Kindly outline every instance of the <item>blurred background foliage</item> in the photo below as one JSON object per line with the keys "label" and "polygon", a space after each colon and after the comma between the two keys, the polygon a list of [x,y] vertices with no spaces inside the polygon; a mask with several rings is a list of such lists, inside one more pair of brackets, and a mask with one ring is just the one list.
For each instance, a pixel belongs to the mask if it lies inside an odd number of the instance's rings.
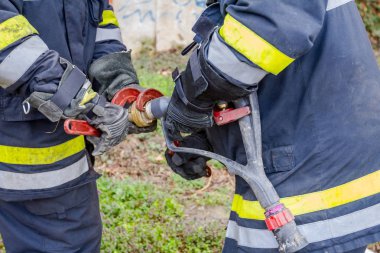
{"label": "blurred background foliage", "polygon": [[380,1],[378,0],[356,0],[358,6],[362,16],[368,32],[370,36],[371,41],[375,48],[379,49],[380,47]]}

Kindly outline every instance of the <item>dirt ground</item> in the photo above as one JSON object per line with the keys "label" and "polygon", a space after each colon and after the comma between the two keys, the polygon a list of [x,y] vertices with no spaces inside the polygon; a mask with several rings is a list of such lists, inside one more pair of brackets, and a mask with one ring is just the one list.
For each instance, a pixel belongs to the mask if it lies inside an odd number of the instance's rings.
{"label": "dirt ground", "polygon": [[[103,155],[96,160],[96,169],[106,175],[118,179],[132,178],[141,181],[145,181],[158,186],[175,187],[172,179],[173,173],[166,163],[163,155],[166,147],[163,137],[158,134],[147,134],[138,136],[131,136],[125,141],[108,154]],[[177,198],[192,198],[197,197],[223,189],[226,191],[226,202],[230,202],[232,198],[234,190],[234,177],[229,174],[226,169],[214,168],[212,164],[209,164],[213,171],[212,176],[204,180],[204,185],[199,189],[190,190],[186,192],[179,194]],[[186,217],[190,220],[196,221],[202,223],[207,222],[220,221],[226,224],[229,214],[228,205],[216,205],[209,206],[193,204],[189,201],[186,211]]]}

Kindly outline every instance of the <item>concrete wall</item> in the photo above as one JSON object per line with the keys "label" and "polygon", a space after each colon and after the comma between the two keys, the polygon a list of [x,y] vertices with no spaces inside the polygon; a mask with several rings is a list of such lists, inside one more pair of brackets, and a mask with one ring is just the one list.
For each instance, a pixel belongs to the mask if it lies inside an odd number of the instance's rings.
{"label": "concrete wall", "polygon": [[113,0],[112,3],[121,27],[123,38],[128,47],[137,50],[141,47],[141,41],[148,39],[154,41],[158,51],[164,51],[178,45],[186,45],[191,42],[194,35],[191,30],[192,26],[205,6],[205,0]]}

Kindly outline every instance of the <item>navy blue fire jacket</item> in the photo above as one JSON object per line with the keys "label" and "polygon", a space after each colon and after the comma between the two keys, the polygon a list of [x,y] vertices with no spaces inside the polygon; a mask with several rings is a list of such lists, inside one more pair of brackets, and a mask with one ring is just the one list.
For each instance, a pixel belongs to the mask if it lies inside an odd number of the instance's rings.
{"label": "navy blue fire jacket", "polygon": [[[262,124],[263,158],[266,174],[281,197],[281,201],[291,210],[300,229],[310,244],[299,252],[346,252],[380,240],[380,74],[364,25],[354,2],[347,0],[313,0],[303,1],[295,0],[277,1],[255,0],[220,0],[223,23],[214,33],[208,45],[207,58],[210,65],[233,84],[244,88],[259,83],[258,94]],[[246,182],[237,176],[235,194],[224,249],[225,253],[250,252],[255,253],[278,252],[278,245],[272,233],[266,229],[263,210]],[[216,152],[242,163],[246,160],[238,125],[234,124],[222,127],[215,127],[209,131],[209,137]]]}
{"label": "navy blue fire jacket", "polygon": [[51,196],[96,179],[97,175],[91,168],[88,159],[83,136],[77,137],[66,135],[61,124],[52,123],[36,110],[32,108],[23,108],[23,102],[29,94],[36,91],[47,92],[54,92],[62,76],[64,69],[59,63],[59,57],[65,58],[86,73],[94,60],[107,54],[127,50],[122,42],[117,20],[107,0],[0,0],[0,198],[7,200],[17,200]]}

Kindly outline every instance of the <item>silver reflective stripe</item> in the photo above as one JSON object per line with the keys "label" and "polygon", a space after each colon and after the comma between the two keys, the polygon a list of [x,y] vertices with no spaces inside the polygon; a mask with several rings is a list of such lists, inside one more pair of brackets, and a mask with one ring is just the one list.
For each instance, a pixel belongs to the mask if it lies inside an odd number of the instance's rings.
{"label": "silver reflective stripe", "polygon": [[208,60],[213,66],[226,75],[248,86],[256,84],[262,80],[267,73],[266,71],[259,69],[239,60],[229,48],[222,42],[220,40],[215,32],[209,45],[207,57]]}
{"label": "silver reflective stripe", "polygon": [[13,84],[20,79],[42,54],[48,50],[47,45],[37,36],[33,36],[22,43],[15,48],[3,61],[0,65],[0,87],[7,88]]}
{"label": "silver reflective stripe", "polygon": [[29,174],[21,173],[17,173],[5,171],[0,171],[0,188],[12,190],[33,190],[50,188],[59,186],[77,178],[89,170],[88,161],[86,156],[81,159],[75,163],[71,165],[61,169],[53,171]]}
{"label": "silver reflective stripe", "polygon": [[[298,226],[301,233],[305,236],[309,243],[314,243],[347,235],[380,225],[379,212],[380,214],[380,204],[379,204],[345,215],[335,218],[302,225]],[[247,228],[239,226],[235,221],[229,221],[227,232],[227,237],[237,241],[238,245],[251,248],[262,248],[266,249],[271,248],[278,248],[278,244],[271,232],[267,230]]]}
{"label": "silver reflective stripe", "polygon": [[257,248],[278,248],[278,243],[274,237],[273,233],[268,230],[257,229],[242,227],[238,225],[235,221],[229,221],[227,228],[227,232],[226,237],[237,241],[238,245],[246,247]]}
{"label": "silver reflective stripe", "polygon": [[99,42],[109,40],[116,40],[122,42],[122,40],[121,33],[119,28],[105,29],[107,28],[97,28],[96,40],[94,41]]}
{"label": "silver reflective stripe", "polygon": [[329,11],[336,8],[349,2],[354,1],[352,0],[328,0],[328,2],[327,9],[325,10]]}

